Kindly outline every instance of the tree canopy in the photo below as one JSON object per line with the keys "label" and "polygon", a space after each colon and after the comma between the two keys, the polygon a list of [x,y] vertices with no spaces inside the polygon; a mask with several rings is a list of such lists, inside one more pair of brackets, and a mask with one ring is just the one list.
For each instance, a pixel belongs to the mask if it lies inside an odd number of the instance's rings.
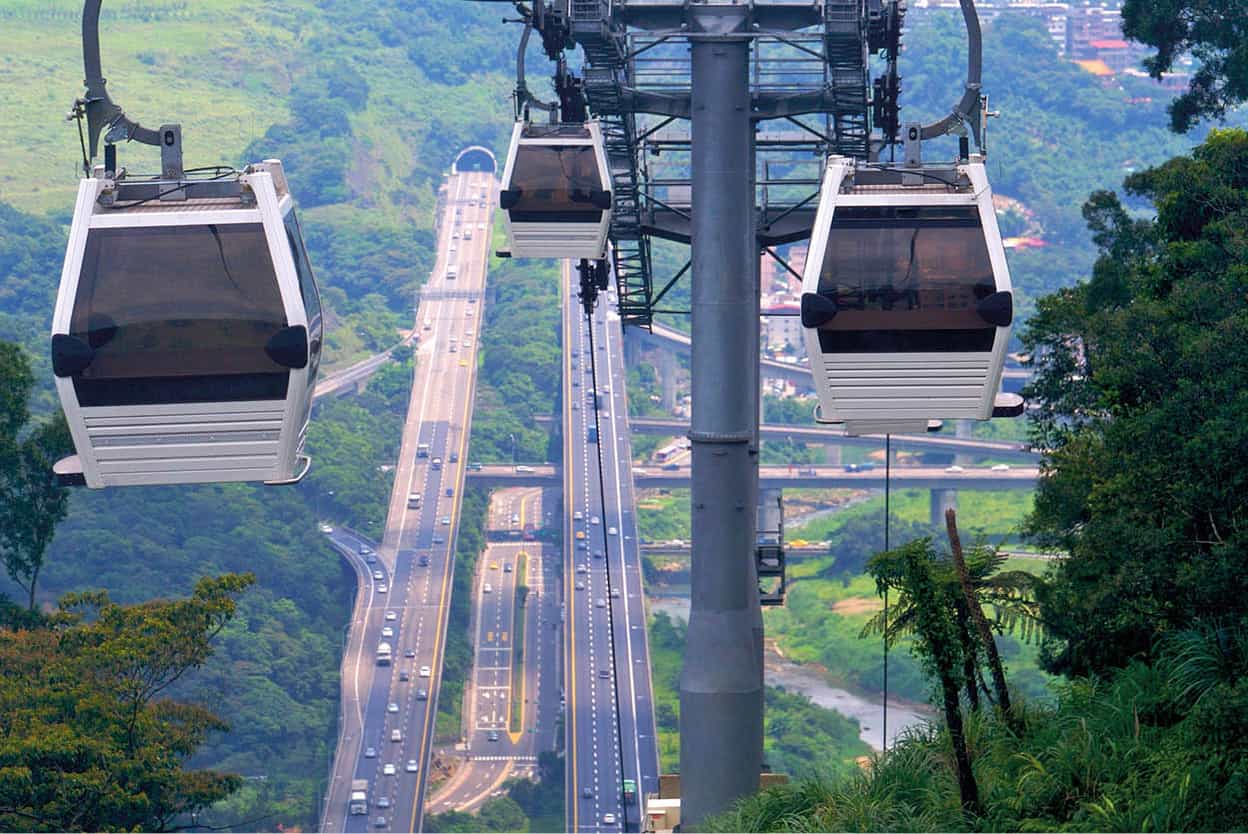
{"label": "tree canopy", "polygon": [[1199,63],[1187,90],[1169,105],[1172,127],[1177,132],[1188,132],[1201,118],[1225,116],[1228,110],[1248,100],[1248,6],[1237,0],[1126,0],[1122,8],[1123,30],[1127,37],[1156,48],[1156,54],[1144,61],[1149,71],[1156,78],[1172,69],[1176,60],[1189,52]]}
{"label": "tree canopy", "polygon": [[1154,203],[1156,220],[1135,220],[1112,192],[1096,192],[1083,208],[1101,253],[1090,280],[1044,299],[1023,337],[1036,358],[1037,376],[1026,396],[1036,407],[1035,440],[1047,453],[1029,531],[1041,540],[1057,544],[1070,552],[1042,593],[1043,617],[1053,638],[1047,661],[1053,671],[1088,673],[1123,665],[1134,656],[1148,656],[1158,636],[1188,625],[1196,618],[1241,617],[1248,587],[1244,556],[1248,549],[1248,474],[1243,467],[1248,447],[1248,132],[1219,130],[1191,154],[1128,177],[1126,192]]}
{"label": "tree canopy", "polygon": [[189,671],[201,666],[213,652],[211,640],[235,614],[235,597],[254,581],[250,574],[201,579],[189,599],[152,601],[132,606],[116,605],[104,591],[68,594],[42,628],[0,631],[0,806],[0,829],[35,831],[164,831],[185,815],[193,815],[239,788],[240,778],[208,770],[187,770],[184,765],[211,733],[226,729],[225,723],[203,706],[175,701],[163,694]]}
{"label": "tree canopy", "polygon": [[0,557],[10,578],[26,592],[28,608],[34,609],[37,584],[46,551],[59,522],[66,515],[67,491],[58,485],[52,472],[52,464],[71,449],[68,428],[62,414],[37,425],[30,425],[29,399],[34,381],[28,358],[19,346],[0,340]]}

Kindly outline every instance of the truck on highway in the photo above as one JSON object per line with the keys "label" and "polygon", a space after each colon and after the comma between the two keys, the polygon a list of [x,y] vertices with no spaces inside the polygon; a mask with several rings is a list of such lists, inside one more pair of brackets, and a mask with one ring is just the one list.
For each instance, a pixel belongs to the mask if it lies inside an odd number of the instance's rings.
{"label": "truck on highway", "polygon": [[368,793],[369,781],[366,779],[354,779],[351,784],[351,789],[349,807],[349,811],[351,815],[366,815],[368,812]]}
{"label": "truck on highway", "polygon": [[628,779],[624,779],[622,785],[622,794],[624,803],[629,804],[636,800],[636,784],[634,780]]}
{"label": "truck on highway", "polygon": [[416,457],[421,458],[425,458],[429,457],[430,448],[428,443],[419,443],[417,449]]}
{"label": "truck on highway", "polygon": [[388,666],[392,664],[393,652],[390,642],[381,642],[378,647],[377,652],[377,666]]}

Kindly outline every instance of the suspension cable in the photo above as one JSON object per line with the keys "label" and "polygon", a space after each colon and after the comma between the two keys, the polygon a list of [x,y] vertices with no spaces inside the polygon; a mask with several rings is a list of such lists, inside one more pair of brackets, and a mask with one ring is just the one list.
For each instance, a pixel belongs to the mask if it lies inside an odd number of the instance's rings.
{"label": "suspension cable", "polygon": [[622,729],[622,712],[620,703],[618,666],[615,645],[616,641],[609,547],[609,537],[605,520],[607,516],[605,492],[604,458],[602,450],[603,440],[600,423],[599,392],[596,365],[596,350],[594,341],[593,298],[584,303],[589,341],[591,381],[594,397],[593,419],[596,438],[599,490],[599,502],[602,524],[603,556],[607,588],[607,606],[612,695],[615,709],[615,726],[621,785],[614,786],[614,794],[623,814],[622,828],[627,830],[628,822],[627,818],[628,810],[622,799],[622,783],[625,776],[625,752]]}
{"label": "suspension cable", "polygon": [[[887,752],[888,744],[888,671],[889,647],[888,623],[889,607],[889,589],[885,584],[884,593],[883,626],[883,715],[881,752]],[[885,487],[884,550],[888,551],[890,547],[890,504],[891,482],[891,434],[886,433]]]}

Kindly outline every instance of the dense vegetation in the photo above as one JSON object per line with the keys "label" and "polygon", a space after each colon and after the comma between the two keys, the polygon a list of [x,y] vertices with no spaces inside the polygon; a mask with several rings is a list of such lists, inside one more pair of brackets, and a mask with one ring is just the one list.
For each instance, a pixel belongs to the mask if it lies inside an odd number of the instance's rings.
{"label": "dense vegetation", "polygon": [[462,735],[463,692],[472,667],[474,646],[471,628],[472,589],[477,562],[486,545],[485,528],[489,499],[489,492],[475,486],[464,489],[456,541],[455,567],[436,719],[435,740],[441,743],[458,742]]}
{"label": "dense vegetation", "polygon": [[1038,445],[1050,450],[1031,525],[1033,533],[1072,552],[1043,598],[1046,619],[1056,640],[1049,658],[1052,669],[1080,674],[1099,673],[1149,654],[1159,635],[1189,626],[1195,617],[1231,622],[1245,613],[1248,583],[1243,560],[1248,544],[1241,522],[1248,507],[1248,483],[1241,463],[1248,458],[1248,296],[1248,132],[1218,132],[1192,154],[1127,178],[1127,192],[1150,200],[1158,211],[1155,220],[1134,220],[1111,192],[1096,192],[1084,207],[1102,253],[1090,280],[1045,300],[1026,337],[1038,357],[1038,375],[1029,395],[1040,409],[1034,424]]}
{"label": "dense vegetation", "polygon": [[[481,360],[474,411],[470,458],[475,461],[502,462],[544,462],[558,459],[560,454],[555,415],[560,414],[562,381],[559,271],[556,265],[518,260],[502,262],[491,268],[485,316],[480,336]],[[549,428],[544,428],[535,421],[536,417],[553,417]]]}
{"label": "dense vegetation", "polygon": [[206,663],[213,654],[212,639],[236,616],[236,596],[253,582],[249,574],[200,579],[189,599],[153,600],[130,606],[119,605],[102,592],[67,594],[51,614],[6,618],[0,633],[0,713],[5,717],[0,742],[0,827],[7,831],[169,830],[238,790],[242,781],[239,776],[189,766],[191,757],[209,739],[230,726],[207,707],[170,698],[179,679]]}
{"label": "dense vegetation", "polygon": [[1122,9],[1124,33],[1127,37],[1156,48],[1156,53],[1145,61],[1150,74],[1158,78],[1172,69],[1177,58],[1189,53],[1200,63],[1186,92],[1171,103],[1169,110],[1172,128],[1177,131],[1188,131],[1200,118],[1225,116],[1230,108],[1248,100],[1248,52],[1245,48],[1243,34],[1248,25],[1248,9],[1241,3],[1209,3],[1198,0],[1126,0]]}

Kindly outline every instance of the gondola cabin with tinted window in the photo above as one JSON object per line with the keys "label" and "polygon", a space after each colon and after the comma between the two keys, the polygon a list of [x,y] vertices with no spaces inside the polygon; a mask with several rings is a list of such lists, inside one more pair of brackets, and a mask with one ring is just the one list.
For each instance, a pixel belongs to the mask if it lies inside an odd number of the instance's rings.
{"label": "gondola cabin with tinted window", "polygon": [[862,165],[846,158],[833,158],[827,167],[803,277],[802,322],[819,400],[818,420],[843,424],[850,434],[922,431],[933,421],[962,418],[987,419],[993,415],[1012,322],[1012,301],[1010,279],[983,163],[973,157],[956,165],[910,169]]}
{"label": "gondola cabin with tinted window", "polygon": [[81,182],[52,326],[52,356],[56,385],[78,454],[55,465],[61,481],[94,487],[236,481],[298,482],[310,462],[302,452],[322,346],[322,319],[319,298],[282,166],[272,159],[224,179],[177,181],[110,179],[99,165]]}
{"label": "gondola cabin with tinted window", "polygon": [[612,196],[606,156],[598,123],[591,121],[584,124],[538,124],[516,122],[503,176],[500,199],[510,254],[514,257],[596,259],[604,257],[611,218]]}

